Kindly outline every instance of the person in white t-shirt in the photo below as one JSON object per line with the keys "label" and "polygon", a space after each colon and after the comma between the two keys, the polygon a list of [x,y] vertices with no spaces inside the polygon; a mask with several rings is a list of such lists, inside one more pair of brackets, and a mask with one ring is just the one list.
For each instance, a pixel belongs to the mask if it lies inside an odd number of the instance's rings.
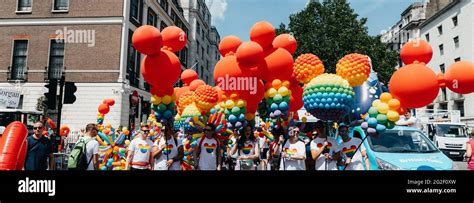
{"label": "person in white t-shirt", "polygon": [[404,114],[405,115],[400,117],[399,121],[396,122],[396,125],[400,126],[417,127],[417,118],[413,116],[410,109],[407,109],[407,112]]}
{"label": "person in white t-shirt", "polygon": [[237,139],[237,142],[232,149],[231,152],[232,155],[237,153],[237,160],[235,170],[256,170],[256,165],[255,163],[258,159],[260,155],[260,152],[257,139],[255,137],[254,132],[251,125],[245,126]]}
{"label": "person in white t-shirt", "polygon": [[349,128],[344,124],[340,124],[338,131],[343,141],[340,145],[341,152],[343,163],[342,161],[342,165],[346,168],[343,170],[364,170],[364,161],[366,166],[365,170],[370,170],[369,162],[365,147],[361,139],[353,137],[353,138],[349,137]]}
{"label": "person in white t-shirt", "polygon": [[312,158],[315,160],[315,170],[338,170],[337,163],[338,158],[339,160],[339,150],[340,152],[339,146],[335,139],[327,136],[326,132],[326,128],[323,121],[318,121],[315,125],[315,129],[318,136],[312,140],[310,145],[311,153]]}
{"label": "person in white t-shirt", "polygon": [[300,132],[298,127],[290,127],[289,132],[290,137],[282,147],[281,157],[282,157],[280,165],[280,170],[306,170],[306,166],[305,162],[306,158],[306,148],[305,143],[299,140],[299,134]]}
{"label": "person in white t-shirt", "polygon": [[204,129],[204,133],[205,135],[201,138],[196,141],[197,145],[194,151],[194,156],[196,159],[195,166],[197,170],[221,170],[222,154],[221,148],[220,146],[221,144],[215,132],[216,128],[213,124],[207,124]]}
{"label": "person in white t-shirt", "polygon": [[86,132],[84,136],[84,140],[85,138],[87,143],[85,149],[86,153],[86,157],[88,161],[88,165],[87,170],[98,170],[99,166],[98,156],[99,148],[99,144],[97,140],[96,141],[96,136],[98,132],[98,130],[96,126],[96,124],[91,123],[86,126]]}
{"label": "person in white t-shirt", "polygon": [[183,156],[183,147],[181,142],[178,142],[178,140],[175,136],[175,132],[174,132],[173,128],[169,127],[165,127],[164,136],[156,140],[153,146],[152,155],[154,159],[154,165],[153,170],[180,170],[180,161]]}
{"label": "person in white t-shirt", "polygon": [[129,145],[128,149],[128,153],[126,165],[126,169],[137,170],[148,170],[152,169],[153,162],[153,158],[151,155],[151,151],[153,146],[153,142],[150,139],[148,126],[143,126],[140,131],[137,138],[133,139]]}

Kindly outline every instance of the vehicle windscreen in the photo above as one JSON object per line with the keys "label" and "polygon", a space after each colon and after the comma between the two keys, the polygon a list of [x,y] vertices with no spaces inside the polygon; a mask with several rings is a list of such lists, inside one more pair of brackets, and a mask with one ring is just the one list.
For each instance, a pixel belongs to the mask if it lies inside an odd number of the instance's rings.
{"label": "vehicle windscreen", "polygon": [[421,132],[413,130],[405,130],[401,131],[397,130],[388,130],[377,137],[369,137],[368,142],[372,150],[376,152],[399,153],[427,153],[438,152],[438,150]]}
{"label": "vehicle windscreen", "polygon": [[464,127],[465,126],[457,125],[437,125],[436,128],[436,134],[437,136],[446,137],[468,137],[466,130]]}

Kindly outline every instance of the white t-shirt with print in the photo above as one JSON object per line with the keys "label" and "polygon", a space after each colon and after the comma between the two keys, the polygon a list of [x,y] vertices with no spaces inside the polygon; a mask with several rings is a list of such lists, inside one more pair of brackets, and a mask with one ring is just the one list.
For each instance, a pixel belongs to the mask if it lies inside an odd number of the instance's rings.
{"label": "white t-shirt with print", "polygon": [[[343,155],[347,158],[351,158],[351,162],[346,168],[346,170],[365,170],[364,167],[364,163],[363,158],[361,152],[366,151],[364,144],[361,145],[361,139],[357,138],[350,138],[352,139],[347,142],[342,142],[340,146],[341,151]],[[359,148],[356,153],[356,148],[360,145],[360,148]]]}
{"label": "white t-shirt with print", "polygon": [[[282,152],[284,152],[289,155],[295,155],[302,156],[306,159],[306,147],[303,141],[297,141],[297,142],[293,144],[292,145],[288,139],[284,145],[282,149]],[[306,160],[298,160],[282,158],[281,161],[280,166],[280,170],[306,170],[305,161]]]}
{"label": "white t-shirt with print", "polygon": [[[201,143],[199,157],[199,165],[198,163],[199,170],[217,170],[217,157],[218,143],[216,139],[212,138],[210,139],[206,137],[205,137],[198,139],[196,143],[199,145]],[[201,142],[201,139],[205,139]]]}
{"label": "white t-shirt with print", "polygon": [[329,155],[333,155],[333,153],[338,152],[340,151],[339,146],[335,139],[331,137],[323,138],[318,137],[311,141],[310,148],[312,151],[315,150],[320,150],[326,140],[328,143],[325,150],[323,150],[319,157],[316,159],[315,164],[315,170],[326,170],[326,163],[327,165],[327,170],[338,170],[337,165],[337,161],[333,160],[326,160],[325,156],[324,155],[325,152],[331,154]]}
{"label": "white t-shirt with print", "polygon": [[[94,164],[92,159],[91,159],[93,155],[97,155],[99,151],[99,145],[98,141],[94,138],[84,137],[84,140],[85,138],[87,143],[86,146],[86,157],[89,164],[87,168],[87,170],[95,170],[94,168]],[[87,142],[88,139],[90,139],[91,140]]]}
{"label": "white t-shirt with print", "polygon": [[[172,137],[166,141],[165,141],[164,137],[163,139],[156,140],[153,146],[159,147],[164,144],[168,145],[162,150],[162,151],[161,155],[157,158],[155,158],[154,169],[155,170],[180,170],[180,162],[174,162],[169,169],[166,165],[167,161],[172,159],[178,155],[178,148],[183,144],[176,139]],[[176,142],[178,146],[176,146],[175,142],[176,140]]]}
{"label": "white t-shirt with print", "polygon": [[[242,156],[251,156],[255,155],[257,150],[259,149],[258,142],[252,141],[247,140],[244,144],[243,148],[237,151],[237,157]],[[236,167],[235,165],[235,170],[241,170],[241,168],[240,166],[242,161],[246,161],[244,160],[237,160]],[[253,165],[253,167],[249,170],[255,170],[255,165]]]}
{"label": "white t-shirt with print", "polygon": [[[148,139],[144,140],[140,138],[137,138],[132,140],[128,148],[129,151],[133,152],[133,156],[131,162],[134,163],[140,162],[145,163],[149,163],[149,161],[153,144],[153,142],[152,141]],[[135,165],[130,165],[134,168],[141,169],[145,169],[149,168],[147,166]]]}

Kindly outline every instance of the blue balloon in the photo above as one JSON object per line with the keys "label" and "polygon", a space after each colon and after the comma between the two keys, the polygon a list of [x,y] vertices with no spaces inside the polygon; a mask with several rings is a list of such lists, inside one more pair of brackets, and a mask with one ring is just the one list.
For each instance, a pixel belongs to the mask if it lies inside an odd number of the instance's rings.
{"label": "blue balloon", "polygon": [[168,119],[172,117],[173,115],[171,111],[170,110],[166,110],[163,114],[164,118]]}
{"label": "blue balloon", "polygon": [[279,108],[281,111],[287,111],[289,107],[288,108],[288,103],[283,101],[283,102],[280,103]]}
{"label": "blue balloon", "polygon": [[386,126],[379,124],[377,126],[376,124],[376,129],[377,133],[380,133],[378,134],[385,132],[386,128]]}
{"label": "blue balloon", "polygon": [[373,118],[369,118],[368,121],[369,128],[370,127],[375,128],[377,125],[377,119]]}
{"label": "blue balloon", "polygon": [[239,117],[238,121],[239,120],[240,121],[244,121],[245,119],[245,115],[244,114],[240,114]]}
{"label": "blue balloon", "polygon": [[274,103],[273,104],[272,103],[270,107],[271,111],[279,110],[278,109],[278,104]]}
{"label": "blue balloon", "polygon": [[229,115],[229,116],[228,120],[229,118],[230,123],[235,123],[237,121],[237,117],[234,115]]}

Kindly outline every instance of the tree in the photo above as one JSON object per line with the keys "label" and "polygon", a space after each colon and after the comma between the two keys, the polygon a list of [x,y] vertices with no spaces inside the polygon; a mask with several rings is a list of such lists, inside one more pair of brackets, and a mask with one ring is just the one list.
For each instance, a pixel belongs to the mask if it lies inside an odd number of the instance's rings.
{"label": "tree", "polygon": [[323,4],[316,2],[309,3],[305,9],[297,13],[290,16],[290,21],[287,28],[283,23],[277,30],[277,33],[291,32],[298,41],[298,48],[295,54],[295,57],[305,53],[312,53],[318,56],[323,62],[328,73],[335,73],[336,65],[341,58],[350,53],[358,53],[367,55],[371,58],[374,69],[379,75],[379,80],[386,85],[395,69],[398,59],[398,54],[393,51],[389,51],[386,46],[380,40],[380,36],[370,36],[366,26],[367,18],[358,19],[358,15],[354,11],[346,0],[338,0]]}

